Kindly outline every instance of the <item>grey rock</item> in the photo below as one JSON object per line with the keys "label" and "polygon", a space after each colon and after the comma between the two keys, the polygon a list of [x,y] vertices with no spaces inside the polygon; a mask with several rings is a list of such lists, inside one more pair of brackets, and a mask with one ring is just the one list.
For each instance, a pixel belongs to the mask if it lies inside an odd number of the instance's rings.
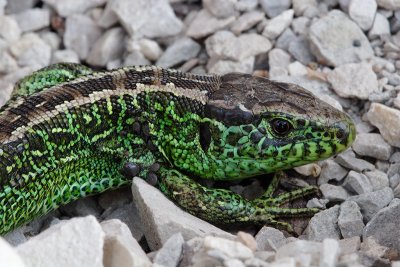
{"label": "grey rock", "polygon": [[237,61],[227,60],[219,60],[212,64],[207,65],[207,66],[209,73],[224,74],[232,72],[252,73],[255,59],[254,57],[249,57],[247,58],[242,60],[238,62]]}
{"label": "grey rock", "polygon": [[155,61],[159,59],[163,52],[158,43],[152,40],[148,39],[141,39],[139,42],[140,50],[146,58],[152,61]]}
{"label": "grey rock", "polygon": [[213,16],[207,10],[203,9],[197,14],[188,27],[186,33],[187,36],[195,38],[202,38],[212,34],[222,29],[226,28],[235,21],[235,15],[224,19],[218,19]]}
{"label": "grey rock", "polygon": [[400,163],[393,163],[395,164],[390,164],[389,169],[388,167],[387,173],[388,177],[391,177],[400,173]]}
{"label": "grey rock", "polygon": [[313,198],[307,202],[306,207],[309,208],[313,208],[326,209],[326,204],[330,203],[328,199],[321,199]]}
{"label": "grey rock", "polygon": [[391,146],[386,142],[380,134],[372,133],[361,133],[356,136],[356,139],[352,146],[353,150],[359,155],[372,157],[378,159],[384,160],[388,160],[393,150]]}
{"label": "grey rock", "polygon": [[375,169],[374,165],[366,161],[361,159],[355,158],[354,153],[351,153],[345,152],[338,155],[335,160],[338,163],[342,166],[353,170],[357,172],[360,172],[369,170],[373,170]]}
{"label": "grey rock", "polygon": [[293,40],[289,45],[288,50],[291,55],[297,60],[301,62],[302,64],[307,65],[312,62],[315,61],[315,57],[313,55],[310,50],[309,42],[307,38],[303,36],[301,36]]}
{"label": "grey rock", "polygon": [[360,62],[365,59],[373,57],[373,51],[368,40],[360,28],[345,15],[345,14],[338,10],[332,10],[324,17],[315,21],[311,26],[309,31],[309,35],[312,53],[316,56],[319,62],[324,62],[328,65],[333,66],[339,66],[348,63],[355,63]]}
{"label": "grey rock", "polygon": [[65,17],[78,13],[84,13],[88,10],[94,7],[96,7],[102,5],[106,3],[106,0],[67,0],[63,1],[53,0],[44,0],[42,1],[54,8],[57,12],[57,13],[63,17]]}
{"label": "grey rock", "polygon": [[253,253],[252,250],[243,244],[239,242],[226,239],[219,237],[207,236],[204,239],[204,241],[203,245],[206,250],[218,250],[222,252],[227,256],[231,258],[234,258],[243,260],[248,259],[253,257]]}
{"label": "grey rock", "polygon": [[396,10],[400,9],[400,1],[398,0],[377,0],[377,3],[379,7],[390,10]]}
{"label": "grey rock", "polygon": [[[294,258],[299,262],[303,262],[305,255],[310,255],[310,262],[311,266],[319,266],[319,256],[322,251],[321,243],[313,241],[303,240],[298,240],[296,241],[290,242],[286,244],[279,248],[276,254],[275,259],[277,260],[289,257]],[[287,266],[286,264],[282,266]]]}
{"label": "grey rock", "polygon": [[368,193],[373,191],[373,188],[370,181],[367,176],[364,175],[364,174],[353,171],[350,171],[345,180],[343,184],[343,187],[347,189],[349,191],[358,194]]}
{"label": "grey rock", "polygon": [[393,199],[389,206],[379,211],[368,223],[364,229],[363,236],[364,241],[368,237],[372,236],[379,244],[396,249],[398,251],[400,251],[400,233],[398,229],[398,224],[400,216],[400,199]]}
{"label": "grey rock", "polygon": [[79,63],[79,58],[76,52],[71,50],[56,50],[58,51],[54,51],[51,62],[52,64],[64,62],[68,62]]}
{"label": "grey rock", "polygon": [[125,34],[123,29],[119,27],[115,27],[108,30],[96,41],[88,55],[87,60],[88,63],[95,66],[104,66],[110,61],[115,60],[121,57],[124,51],[124,44]]}
{"label": "grey rock", "polygon": [[293,7],[296,16],[302,16],[305,12],[311,8],[316,8],[317,4],[317,1],[315,0],[292,0]]}
{"label": "grey rock", "polygon": [[389,181],[390,187],[393,189],[399,185],[400,183],[400,174],[398,173],[394,174],[396,175],[390,176]]}
{"label": "grey rock", "polygon": [[70,50],[74,51],[78,54],[80,59],[86,59],[87,55],[88,55],[91,48],[98,38],[100,38],[102,32],[100,28],[95,23],[93,20],[86,16],[78,14],[69,16],[66,20],[65,24],[64,43],[65,47]]}
{"label": "grey rock", "polygon": [[2,238],[6,241],[11,245],[15,247],[27,241],[28,239],[25,237],[24,232],[24,227],[20,227],[2,236]]}
{"label": "grey rock", "polygon": [[306,17],[298,17],[294,19],[291,26],[292,26],[294,32],[299,35],[304,35],[305,37],[308,33],[308,29],[310,25],[310,19]]}
{"label": "grey rock", "polygon": [[376,191],[384,188],[389,186],[389,181],[388,176],[386,173],[379,170],[376,170],[372,171],[368,171],[364,173],[368,178],[370,181],[373,188],[373,191]]}
{"label": "grey rock", "polygon": [[327,183],[332,180],[338,181],[339,182],[340,181],[347,175],[348,171],[333,160],[332,159],[328,159],[328,160],[323,161],[321,165],[321,173],[318,179],[318,185],[321,185]]}
{"label": "grey rock", "polygon": [[340,230],[338,226],[339,206],[340,205],[336,205],[328,209],[321,211],[312,217],[306,230],[306,235],[308,240],[321,241],[326,238],[340,239]]}
{"label": "grey rock", "polygon": [[256,11],[251,11],[243,14],[233,23],[231,27],[231,31],[235,34],[238,35],[244,31],[245,31],[251,28],[261,21],[264,17],[265,16],[263,12],[258,11],[254,10]]}
{"label": "grey rock", "polygon": [[268,21],[262,33],[262,35],[266,37],[271,40],[273,40],[281,34],[291,23],[293,19],[294,11],[290,9],[283,12],[279,15],[275,17]]}
{"label": "grey rock", "polygon": [[377,191],[354,196],[348,198],[349,201],[353,201],[357,203],[360,208],[362,214],[365,222],[370,221],[373,216],[381,209],[385,207],[392,201],[393,197],[393,192],[391,188],[387,187]]}
{"label": "grey rock", "polygon": [[117,15],[121,23],[130,35],[138,39],[142,37],[155,38],[159,38],[171,36],[178,34],[183,30],[183,24],[180,19],[177,18],[172,9],[168,0],[139,0],[135,1],[115,0],[116,1],[109,2],[111,10]]}
{"label": "grey rock", "polygon": [[50,64],[51,56],[51,47],[46,43],[37,35],[33,33],[28,33],[24,35],[16,42],[9,48],[13,56],[17,58],[19,66],[30,66],[34,68],[39,68],[47,66]]}
{"label": "grey rock", "polygon": [[382,266],[389,267],[390,265],[390,261],[386,258],[389,256],[390,250],[388,247],[378,244],[374,237],[369,237],[365,239],[364,238],[359,254],[361,263],[365,266]]}
{"label": "grey rock", "polygon": [[104,233],[94,216],[88,216],[81,218],[75,218],[53,226],[39,235],[31,238],[26,242],[20,245],[16,248],[18,253],[24,260],[27,266],[44,266],[42,267],[58,266],[62,267],[67,266],[88,266],[99,267],[103,266],[103,247]]}
{"label": "grey rock", "polygon": [[49,26],[50,24],[50,10],[46,9],[36,8],[32,8],[34,9],[29,9],[21,12],[15,15],[15,17],[20,28],[23,32],[33,31],[41,29]]}
{"label": "grey rock", "polygon": [[393,146],[400,147],[400,111],[396,109],[388,107],[382,104],[376,103],[372,103],[369,110],[366,115],[366,117],[370,123],[378,128],[380,132],[383,137],[389,144]]}
{"label": "grey rock", "polygon": [[237,10],[241,12],[245,12],[253,10],[257,7],[258,3],[258,0],[237,0],[235,4],[236,11]]}
{"label": "grey rock", "polygon": [[389,36],[390,34],[390,25],[388,19],[384,16],[379,13],[377,13],[374,20],[372,27],[369,32],[368,35],[370,39],[373,39],[377,37],[384,36]]}
{"label": "grey rock", "polygon": [[393,190],[394,197],[396,198],[400,198],[400,185],[397,185]]}
{"label": "grey rock", "polygon": [[360,248],[361,242],[360,236],[353,236],[355,237],[347,238],[346,238],[339,240],[339,245],[341,249],[341,254],[344,255],[353,253],[357,252]]}
{"label": "grey rock", "polygon": [[390,163],[400,163],[400,152],[398,151],[396,152],[394,152],[391,156],[389,160]]}
{"label": "grey rock", "polygon": [[363,62],[361,63],[352,63],[343,65],[335,68],[332,72],[328,73],[327,79],[331,83],[334,90],[339,96],[347,98],[350,97],[355,97],[361,99],[367,99],[371,93],[379,93],[380,91],[376,74],[374,73],[370,64]]}
{"label": "grey rock", "polygon": [[348,12],[351,19],[357,23],[363,31],[369,30],[372,27],[377,9],[377,4],[375,0],[352,0],[351,2],[350,0],[349,10]]}
{"label": "grey rock", "polygon": [[260,4],[266,14],[271,18],[278,16],[280,14],[286,10],[291,6],[291,0],[260,0]]}
{"label": "grey rock", "polygon": [[319,266],[329,267],[333,267],[337,266],[340,250],[339,242],[337,240],[331,239],[327,238],[329,239],[324,239],[322,243],[322,251],[320,260],[320,264]]}
{"label": "grey rock", "polygon": [[134,50],[126,56],[124,60],[124,66],[143,65],[150,65],[151,63],[148,59],[144,57],[140,50]]}
{"label": "grey rock", "polygon": [[297,37],[296,36],[290,28],[287,28],[279,37],[276,42],[275,47],[287,51],[291,42],[296,40]]}
{"label": "grey rock", "polygon": [[105,234],[104,247],[103,246],[104,253],[103,260],[104,266],[116,267],[141,266],[151,266],[151,263],[147,256],[137,241],[133,238],[131,233],[126,225],[120,221],[115,219],[104,221],[100,224]]}
{"label": "grey rock", "polygon": [[206,41],[206,47],[208,55],[212,58],[217,59],[226,59],[230,60],[239,61],[259,54],[268,52],[272,46],[269,40],[262,36],[254,33],[243,34],[238,37],[234,36],[235,35],[228,31],[220,31],[209,37]]}
{"label": "grey rock", "polygon": [[162,248],[157,251],[154,257],[153,262],[153,263],[158,264],[162,266],[169,267],[177,267],[180,260],[183,249],[184,240],[183,237],[181,233],[176,233],[171,236],[165,243]]}
{"label": "grey rock", "polygon": [[200,51],[201,47],[198,43],[187,37],[177,40],[169,46],[157,61],[157,65],[164,67],[172,67],[177,65],[197,56]]}
{"label": "grey rock", "polygon": [[346,200],[349,196],[348,192],[341,186],[338,186],[330,184],[322,184],[320,187],[320,189],[324,198],[330,201],[342,201]]}
{"label": "grey rock", "polygon": [[276,250],[287,243],[287,241],[285,237],[282,232],[274,228],[263,226],[257,234],[256,234],[255,238],[257,242],[257,249],[261,251],[278,251]]}
{"label": "grey rock", "polygon": [[0,37],[4,39],[8,44],[11,44],[17,41],[21,36],[21,32],[22,32],[15,18],[14,18],[10,16],[0,16]]}
{"label": "grey rock", "polygon": [[113,210],[117,208],[121,207],[126,204],[128,204],[132,202],[132,195],[131,190],[127,187],[123,187],[118,189],[113,190],[109,190],[104,192],[98,196],[98,203],[100,207],[104,210],[111,209]]}
{"label": "grey rock", "polygon": [[[228,233],[223,231],[218,228],[191,215],[186,213],[177,207],[171,202],[158,190],[141,179],[139,178],[134,178],[132,188],[134,201],[137,206],[143,223],[146,227],[144,230],[147,242],[153,250],[160,248],[173,233],[181,232],[185,240],[188,240],[196,236],[217,235],[233,239],[233,236]],[[178,220],[175,218],[181,218]]]}
{"label": "grey rock", "polygon": [[338,220],[338,225],[342,235],[344,238],[348,238],[356,236],[361,236],[364,227],[363,218],[359,207],[356,202],[352,201],[346,201],[341,204],[340,209]]}
{"label": "grey rock", "polygon": [[234,0],[203,0],[202,3],[205,9],[206,9],[214,16],[221,19],[226,18],[232,16],[234,16],[236,12],[235,9],[235,5],[236,1]]}

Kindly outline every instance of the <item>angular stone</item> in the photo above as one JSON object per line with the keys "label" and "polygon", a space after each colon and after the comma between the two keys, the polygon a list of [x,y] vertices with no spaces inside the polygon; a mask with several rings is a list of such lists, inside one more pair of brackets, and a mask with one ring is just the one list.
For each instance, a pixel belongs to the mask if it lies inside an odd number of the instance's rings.
{"label": "angular stone", "polygon": [[236,1],[232,0],[203,0],[202,3],[205,9],[211,13],[214,16],[221,19],[226,18],[232,16],[234,16],[236,12],[235,9],[235,5]]}
{"label": "angular stone", "polygon": [[29,9],[34,7],[37,4],[38,0],[13,0],[13,1],[1,0],[0,3],[0,15],[2,15],[1,12],[2,7],[6,6],[6,13],[9,14],[15,14]]}
{"label": "angular stone", "polygon": [[255,59],[254,57],[249,57],[239,62],[230,60],[219,60],[213,64],[207,66],[208,72],[222,75],[228,73],[233,72],[252,73]]}
{"label": "angular stone", "polygon": [[372,57],[374,54],[372,49],[368,40],[360,28],[342,12],[338,10],[332,10],[325,16],[315,21],[310,27],[309,34],[311,48],[311,52],[317,57],[318,61],[331,66],[339,66],[348,63],[356,63]]}
{"label": "angular stone", "polygon": [[254,253],[257,249],[257,243],[255,237],[247,232],[239,231],[236,236],[236,237],[235,241],[239,241],[240,242],[251,249]]}
{"label": "angular stone", "polygon": [[237,10],[241,12],[245,12],[253,10],[257,7],[258,3],[258,0],[237,0],[237,2],[235,4],[236,11]]}
{"label": "angular stone", "polygon": [[41,68],[49,65],[51,58],[51,47],[40,38],[37,34],[33,33],[27,33],[21,37],[21,38],[10,47],[11,52],[17,59],[19,66],[30,66],[34,68]]}
{"label": "angular stone", "polygon": [[183,250],[184,241],[183,237],[181,233],[177,233],[173,235],[165,242],[165,243],[162,248],[157,251],[153,259],[153,263],[155,264],[159,264],[161,266],[170,267],[174,267],[178,266],[179,261],[180,261]]}
{"label": "angular stone", "polygon": [[157,61],[157,65],[168,68],[168,67],[172,67],[177,65],[197,56],[200,51],[201,47],[198,43],[187,37],[179,39],[169,46]]}
{"label": "angular stone", "polygon": [[294,11],[290,9],[283,12],[279,15],[270,20],[265,27],[262,33],[262,35],[266,37],[270,40],[273,40],[281,34],[291,23],[293,19]]}
{"label": "angular stone", "polygon": [[124,60],[124,64],[125,66],[144,65],[150,65],[151,63],[148,59],[144,57],[140,50],[134,50],[126,56]]}
{"label": "angular stone", "polygon": [[297,37],[296,36],[290,28],[287,28],[279,37],[276,42],[275,47],[275,48],[279,48],[283,50],[288,51],[290,43],[296,40]]}
{"label": "angular stone", "polygon": [[14,18],[10,16],[0,16],[0,37],[4,39],[6,42],[10,44],[16,42],[20,37],[22,32],[15,18]]}
{"label": "angular stone", "polygon": [[95,7],[100,6],[105,4],[107,0],[65,0],[61,1],[55,0],[44,0],[42,1],[54,8],[57,12],[57,13],[63,17],[67,17],[73,14],[80,13],[84,13],[88,10]]}
{"label": "angular stone", "polygon": [[384,160],[388,160],[393,151],[392,147],[388,144],[380,134],[372,133],[361,133],[356,136],[356,140],[354,142],[352,146],[353,149],[358,155],[367,156],[378,159]]}
{"label": "angular stone", "polygon": [[400,147],[400,111],[396,109],[388,107],[382,104],[376,103],[372,103],[369,110],[366,115],[366,117],[372,125],[376,126],[379,130],[381,134],[386,141],[393,146]]}
{"label": "angular stone", "polygon": [[376,191],[382,189],[386,187],[389,187],[389,181],[388,176],[386,173],[379,170],[375,170],[373,171],[368,171],[364,173],[368,178],[370,181],[373,188],[373,191]]}
{"label": "angular stone", "polygon": [[337,163],[331,159],[330,159],[323,161],[321,165],[321,173],[318,179],[318,185],[321,185],[327,183],[332,180],[339,181],[340,181],[347,175],[348,171]]}
{"label": "angular stone", "polygon": [[16,248],[18,253],[24,260],[28,266],[55,267],[53,266],[63,267],[78,266],[103,267],[103,244],[105,235],[95,217],[91,216],[81,218],[76,218],[57,224],[38,235],[30,239]]}
{"label": "angular stone", "polygon": [[355,21],[360,27],[361,29],[365,31],[370,29],[374,21],[375,16],[377,9],[377,4],[375,0],[352,0],[351,2],[350,0],[349,10],[348,12],[351,19]]}
{"label": "angular stone", "polygon": [[274,228],[263,226],[257,234],[256,234],[255,238],[257,242],[257,246],[258,250],[263,251],[267,250],[268,251],[277,251],[279,248],[287,243],[287,241],[285,237],[282,232]]}
{"label": "angular stone", "polygon": [[388,258],[390,254],[390,248],[379,244],[374,238],[375,237],[366,237],[368,238],[364,239],[362,244],[361,245],[359,253],[361,263],[365,266],[390,266],[390,262]]}
{"label": "angular stone", "polygon": [[291,0],[260,0],[260,4],[265,13],[269,16],[268,17],[272,18],[277,16],[286,10],[291,6]]}
{"label": "angular stone", "polygon": [[363,218],[359,207],[356,202],[352,201],[344,201],[340,206],[340,211],[338,220],[338,224],[342,235],[344,238],[348,238],[356,236],[361,236],[364,227]]}
{"label": "angular stone", "polygon": [[138,39],[141,37],[155,38],[159,38],[171,36],[178,34],[183,30],[183,24],[179,18],[177,18],[168,0],[137,0],[133,1],[115,0],[116,1],[109,2],[111,10],[117,15],[121,23],[130,35]]}
{"label": "angular stone", "polygon": [[351,153],[345,152],[338,155],[335,160],[338,163],[342,166],[353,170],[357,172],[361,172],[369,170],[374,170],[375,166],[367,161],[361,159],[355,158],[355,157],[354,153]]}
{"label": "angular stone", "polygon": [[[187,240],[199,236],[214,235],[221,236],[232,239],[234,238],[232,235],[183,211],[166,198],[161,192],[141,179],[139,178],[134,178],[132,188],[134,202],[137,206],[143,223],[146,227],[144,230],[147,242],[152,250],[159,249],[173,233],[181,232],[185,240]],[[179,217],[179,221],[175,219]]]}
{"label": "angular stone", "polygon": [[188,27],[186,33],[187,36],[195,38],[203,38],[229,26],[229,25],[235,21],[235,17],[233,16],[223,19],[218,19],[213,16],[207,10],[203,9],[198,13]]}
{"label": "angular stone", "polygon": [[334,239],[330,239],[328,238],[323,240],[322,245],[322,251],[320,260],[320,264],[319,266],[333,267],[337,266],[338,258],[339,258],[340,248],[338,241]]}
{"label": "angular stone", "polygon": [[381,210],[369,221],[364,230],[363,235],[363,240],[371,236],[380,244],[389,247],[397,249],[398,253],[400,250],[400,232],[398,226],[399,226],[400,210],[400,199],[393,199],[389,206]]}
{"label": "angular stone", "polygon": [[334,202],[337,201],[342,201],[346,200],[349,196],[348,192],[341,186],[338,186],[330,184],[322,184],[320,187],[321,192],[324,198]]}
{"label": "angular stone", "polygon": [[265,16],[263,12],[257,11],[251,11],[246,13],[245,13],[238,18],[231,26],[231,30],[234,34],[238,35],[242,32],[247,30],[251,28],[261,21],[264,17]]}
{"label": "angular stone", "polygon": [[268,61],[270,69],[276,67],[280,67],[287,68],[287,67],[290,63],[290,55],[284,50],[279,48],[275,48],[271,50],[270,50],[268,54]]}
{"label": "angular stone", "polygon": [[[322,251],[321,243],[312,241],[304,240],[298,240],[296,241],[290,242],[280,247],[277,252],[275,258],[277,260],[289,257],[294,258],[299,262],[303,262],[305,255],[310,255],[310,266],[319,266],[319,256]],[[284,266],[289,266],[287,265],[281,265]]]}
{"label": "angular stone", "polygon": [[308,10],[317,6],[317,1],[315,0],[292,0],[293,7],[296,16],[301,16]]}
{"label": "angular stone", "polygon": [[336,205],[331,208],[327,209],[320,212],[315,215],[311,219],[308,226],[305,231],[308,240],[321,241],[326,238],[340,239],[340,231],[338,226],[339,206],[340,205]]}
{"label": "angular stone", "polygon": [[360,248],[361,242],[360,236],[355,236],[351,238],[346,238],[339,240],[339,245],[341,249],[341,254],[344,255],[353,253],[357,252]]}
{"label": "angular stone", "polygon": [[390,34],[390,25],[388,19],[384,16],[379,13],[377,13],[375,17],[373,25],[368,34],[369,38],[371,39],[382,36],[389,36]]}
{"label": "angular stone", "polygon": [[29,9],[25,11],[19,13],[15,15],[15,17],[21,30],[24,32],[33,31],[41,29],[49,26],[50,24],[50,10],[46,9],[39,8],[35,8],[33,9]]}
{"label": "angular stone", "polygon": [[315,59],[315,58],[311,52],[309,42],[304,36],[300,36],[290,43],[288,49],[289,53],[297,60],[301,62],[302,64],[307,65],[316,60]]}
{"label": "angular stone", "polygon": [[345,98],[354,97],[361,99],[368,99],[369,95],[373,93],[380,93],[377,77],[370,64],[364,62],[362,63],[356,63],[346,64],[335,68],[332,72],[328,73],[327,79],[331,83],[334,90],[338,95]]}
{"label": "angular stone", "polygon": [[358,194],[368,193],[373,191],[373,188],[370,181],[367,176],[364,175],[364,174],[353,171],[350,171],[345,180],[343,184],[343,187],[347,189],[349,191]]}
{"label": "angular stone", "polygon": [[379,7],[390,10],[396,10],[400,9],[400,0],[378,0],[376,1]]}
{"label": "angular stone", "polygon": [[253,253],[252,250],[243,244],[239,242],[234,241],[218,237],[208,236],[204,237],[204,241],[203,245],[206,250],[219,250],[229,257],[231,258],[242,259],[248,259],[253,257]]}
{"label": "angular stone", "polygon": [[373,216],[381,209],[387,206],[392,200],[394,198],[392,189],[388,187],[377,191],[350,197],[346,200],[356,202],[360,208],[362,215],[363,213],[364,222],[370,221]]}

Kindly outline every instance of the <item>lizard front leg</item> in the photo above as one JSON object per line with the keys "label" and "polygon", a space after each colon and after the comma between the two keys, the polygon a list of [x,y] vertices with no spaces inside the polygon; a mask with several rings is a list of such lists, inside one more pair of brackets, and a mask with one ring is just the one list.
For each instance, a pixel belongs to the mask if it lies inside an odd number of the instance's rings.
{"label": "lizard front leg", "polygon": [[280,228],[293,233],[292,227],[287,222],[281,221],[281,218],[297,216],[310,216],[320,211],[315,208],[284,208],[280,207],[283,203],[316,192],[316,187],[307,187],[279,195],[275,197],[271,195],[275,190],[281,174],[276,174],[270,186],[262,196],[254,200],[248,200],[239,195],[229,190],[223,189],[208,188],[199,184],[184,174],[175,169],[170,170],[163,167],[159,171],[160,178],[159,185],[162,192],[185,210],[194,215],[210,222],[219,224],[240,223],[254,223],[260,225],[266,224]]}

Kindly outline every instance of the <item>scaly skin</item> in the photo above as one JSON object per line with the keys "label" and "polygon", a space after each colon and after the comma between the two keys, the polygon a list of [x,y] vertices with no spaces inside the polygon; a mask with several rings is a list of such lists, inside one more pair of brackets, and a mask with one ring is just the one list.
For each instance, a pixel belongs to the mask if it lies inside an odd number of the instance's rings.
{"label": "scaly skin", "polygon": [[128,67],[108,72],[95,72],[81,65],[73,64],[56,64],[32,74],[19,82],[9,103],[0,110],[0,233],[5,233],[73,200],[130,183],[133,176],[137,175],[156,183],[163,193],[192,214],[215,223],[230,223],[245,222],[261,224],[267,223],[290,230],[288,223],[279,221],[280,217],[312,215],[317,209],[292,209],[280,207],[283,203],[315,192],[316,188],[311,186],[273,197],[280,175],[276,175],[267,191],[260,198],[250,201],[228,190],[205,188],[190,178],[197,177],[205,179],[226,180],[241,179],[282,170],[327,158],[346,149],[356,137],[354,125],[348,116],[317,99],[307,91],[295,85],[273,82],[266,79],[243,74],[229,74],[222,76],[185,74],[152,66],[144,67]]}

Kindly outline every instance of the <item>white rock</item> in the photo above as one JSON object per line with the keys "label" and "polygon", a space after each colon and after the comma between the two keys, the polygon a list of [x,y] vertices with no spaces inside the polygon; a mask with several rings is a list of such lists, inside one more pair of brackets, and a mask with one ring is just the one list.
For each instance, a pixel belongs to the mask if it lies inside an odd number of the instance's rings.
{"label": "white rock", "polygon": [[79,58],[76,52],[71,50],[58,50],[54,52],[52,58],[52,64],[56,63],[67,62],[80,63]]}
{"label": "white rock", "polygon": [[166,241],[166,242],[161,249],[159,249],[153,259],[153,263],[158,264],[161,266],[170,267],[174,267],[178,266],[180,260],[182,255],[184,243],[185,242],[181,233],[177,233],[173,235]]}
{"label": "white rock", "polygon": [[293,4],[293,8],[295,12],[296,16],[302,16],[305,12],[307,9],[314,8],[317,6],[317,1],[315,0],[292,0]]}
{"label": "white rock", "polygon": [[0,266],[15,267],[26,267],[26,266],[23,261],[17,253],[15,249],[10,245],[2,238],[0,238]]}
{"label": "white rock", "polygon": [[45,42],[35,33],[27,33],[21,37],[18,41],[13,44],[10,48],[11,53],[16,57],[20,66],[31,66],[35,68],[41,68],[49,65],[51,58],[51,47]]}
{"label": "white rock", "polygon": [[48,229],[37,236],[33,237],[28,241],[20,245],[16,248],[18,253],[25,261],[28,266],[55,267],[53,266],[62,267],[84,266],[89,267],[103,267],[103,251],[104,233],[94,216],[89,216],[81,218],[75,218],[58,224]]}
{"label": "white rock", "polygon": [[365,31],[370,29],[374,21],[375,16],[377,9],[377,5],[375,0],[352,0],[350,1],[349,10],[349,14],[350,18],[354,20],[360,27],[361,29]]}
{"label": "white rock", "polygon": [[1,61],[0,68],[0,73],[6,74],[16,70],[19,68],[17,63],[15,59],[6,51],[4,51],[0,50],[0,63]]}
{"label": "white rock", "polygon": [[177,40],[168,47],[157,61],[157,65],[168,68],[168,67],[172,67],[177,65],[197,56],[200,51],[201,47],[199,44],[190,38],[185,37]]}
{"label": "white rock", "polygon": [[170,36],[175,35],[181,32],[183,28],[183,24],[180,19],[178,19],[172,9],[168,0],[137,0],[133,1],[115,0],[116,1],[110,2],[111,6],[110,8],[117,14],[119,20],[129,34],[131,36],[138,39],[142,37],[155,38],[167,37]]}
{"label": "white rock", "polygon": [[21,35],[21,30],[15,18],[14,18],[10,16],[0,16],[0,37],[4,38],[8,44],[11,44],[19,39]]}
{"label": "white rock", "polygon": [[103,261],[104,265],[108,267],[116,267],[145,266],[151,266],[151,263],[147,256],[138,243],[133,237],[128,227],[123,223],[119,220],[115,219],[111,219],[113,220],[104,221],[100,224],[102,228],[105,233],[104,252],[104,256]]}
{"label": "white rock", "polygon": [[204,9],[198,13],[188,26],[186,33],[187,36],[195,38],[202,38],[214,33],[219,30],[226,28],[235,21],[234,15],[224,19],[218,19],[214,17],[211,13]]}
{"label": "white rock", "polygon": [[333,239],[324,239],[322,245],[322,250],[319,267],[333,267],[337,266],[338,259],[340,251],[340,249],[338,241]]}
{"label": "white rock", "polygon": [[218,18],[226,18],[235,15],[235,5],[237,2],[237,0],[203,0],[202,3],[205,9],[206,9],[214,16]]}
{"label": "white rock", "polygon": [[390,10],[395,10],[400,9],[400,0],[376,0],[379,7],[381,7]]}
{"label": "white rock", "polygon": [[299,265],[297,266],[309,266],[307,265],[303,265],[304,256],[309,256],[310,265],[311,264],[314,266],[318,266],[319,262],[319,256],[322,250],[322,245],[318,242],[303,240],[299,240],[292,242],[290,242],[280,247],[277,252],[275,257],[277,260],[289,257],[294,258]]}
{"label": "white rock", "polygon": [[253,257],[253,253],[252,250],[243,244],[239,242],[225,239],[224,238],[209,236],[205,236],[203,246],[208,250],[213,250],[213,249],[222,251],[225,254],[229,257],[243,260],[246,259]]}
{"label": "white rock", "polygon": [[61,42],[61,37],[57,34],[54,32],[46,32],[48,31],[40,33],[40,38],[48,44],[49,44],[53,52],[59,49]]}
{"label": "white rock", "polygon": [[247,30],[251,28],[261,21],[264,17],[266,15],[262,12],[258,11],[252,11],[245,13],[238,18],[232,25],[231,27],[231,31],[237,35],[238,35],[242,32]]}
{"label": "white rock", "polygon": [[260,0],[260,4],[266,14],[271,18],[278,16],[280,14],[291,6],[291,0]]}
{"label": "white rock", "polygon": [[97,26],[93,20],[87,16],[82,15],[78,14],[75,14],[68,17],[65,24],[64,43],[67,49],[75,51],[79,56],[80,59],[86,59],[89,52],[93,45],[96,41],[101,35],[101,28]]}
{"label": "white rock", "polygon": [[237,10],[241,12],[245,12],[253,10],[257,7],[258,4],[258,0],[237,0],[237,1],[235,5],[236,10]]}
{"label": "white rock", "polygon": [[292,63],[288,66],[289,75],[290,74],[292,76],[306,76],[308,73],[306,66],[297,61],[296,61]]}
{"label": "white rock", "polygon": [[225,59],[239,61],[243,60],[250,57],[255,56],[262,53],[266,53],[272,46],[269,40],[262,36],[255,33],[242,34],[238,37],[228,31],[220,31],[209,37],[206,41],[206,46],[207,52],[210,57],[217,59]]}
{"label": "white rock", "polygon": [[320,19],[317,19],[311,26],[309,30],[309,35],[311,48],[311,52],[317,57],[318,61],[323,62],[328,65],[335,66],[339,66],[348,63],[352,63],[359,62],[365,59],[372,58],[374,54],[369,41],[364,34],[361,29],[342,12],[338,10],[332,10],[325,16]]}
{"label": "white rock", "polygon": [[144,56],[140,50],[133,50],[132,52],[127,55],[124,59],[123,65],[125,66],[142,65],[150,65],[151,63],[148,59],[144,57]]}
{"label": "white rock", "polygon": [[124,45],[125,33],[123,29],[119,27],[115,27],[108,30],[96,41],[88,55],[87,60],[88,63],[95,66],[104,66],[110,61],[115,60],[121,57],[124,51]]}
{"label": "white rock", "polygon": [[219,60],[216,62],[212,64],[208,63],[207,68],[209,73],[221,74],[222,75],[231,72],[233,72],[252,73],[255,59],[255,57],[253,56],[242,60],[238,62],[237,61],[227,60]]}
{"label": "white rock", "polygon": [[278,48],[273,48],[275,49],[270,50],[268,54],[269,65],[270,69],[276,67],[280,67],[287,68],[287,67],[290,63],[290,56],[285,50]]}
{"label": "white rock", "polygon": [[[233,239],[233,236],[226,232],[183,211],[166,198],[160,191],[139,178],[134,178],[133,181],[132,190],[134,201],[138,207],[139,213],[144,225],[146,225],[145,230],[144,228],[146,238],[149,245],[153,250],[158,249],[162,246],[173,233],[181,232],[185,240],[188,240],[194,237],[210,235],[217,235]],[[179,217],[179,221],[175,219]]]}
{"label": "white rock", "polygon": [[368,112],[366,116],[370,123],[378,128],[381,134],[386,141],[393,146],[400,147],[400,111],[396,109],[388,107],[382,104],[376,103],[372,103]]}
{"label": "white rock", "polygon": [[152,61],[156,61],[162,54],[163,52],[158,43],[152,40],[148,39],[141,39],[139,42],[140,49],[144,56],[148,59]]}
{"label": "white rock", "polygon": [[339,96],[347,98],[348,97],[355,97],[359,99],[368,99],[369,95],[375,92],[379,92],[378,82],[376,74],[374,73],[370,64],[364,62],[362,63],[353,63],[344,65],[337,67],[332,71],[328,73],[327,80],[331,83],[334,90]]}
{"label": "white rock", "polygon": [[35,8],[33,9],[29,9],[20,13],[16,14],[15,17],[22,31],[25,32],[38,30],[49,26],[50,24],[50,10],[46,9],[39,8]]}
{"label": "white rock", "polygon": [[105,4],[107,0],[65,0],[61,1],[57,0],[43,0],[45,3],[53,7],[57,12],[57,13],[63,17],[65,17],[78,13],[84,13],[91,8]]}
{"label": "white rock", "polygon": [[266,37],[271,40],[273,40],[279,36],[291,23],[293,19],[294,12],[292,8],[283,12],[279,15],[268,21],[262,33],[262,35]]}
{"label": "white rock", "polygon": [[371,29],[368,34],[369,38],[375,38],[381,36],[389,36],[390,34],[390,27],[388,19],[384,16],[379,13],[377,13],[375,17],[375,19]]}

